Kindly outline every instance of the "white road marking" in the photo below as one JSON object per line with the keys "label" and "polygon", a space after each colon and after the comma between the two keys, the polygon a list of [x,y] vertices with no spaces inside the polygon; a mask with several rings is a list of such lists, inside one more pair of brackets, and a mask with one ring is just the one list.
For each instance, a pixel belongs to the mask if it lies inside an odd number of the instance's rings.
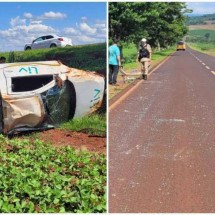
{"label": "white road marking", "polygon": [[215,71],[211,71],[212,74],[215,75]]}
{"label": "white road marking", "polygon": [[[188,52],[197,59],[201,64],[205,66],[206,69],[210,70],[210,66],[209,68],[204,62],[203,64],[203,61],[198,58],[198,57],[193,54],[194,53]],[[212,74],[215,75],[215,71],[211,71]]]}
{"label": "white road marking", "polygon": [[183,122],[184,124],[185,120],[181,119],[159,119],[156,121],[161,122]]}

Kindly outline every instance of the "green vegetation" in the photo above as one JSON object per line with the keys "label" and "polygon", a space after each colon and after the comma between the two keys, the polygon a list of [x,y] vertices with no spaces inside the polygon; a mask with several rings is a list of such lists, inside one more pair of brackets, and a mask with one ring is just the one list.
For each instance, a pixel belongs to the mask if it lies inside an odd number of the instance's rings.
{"label": "green vegetation", "polygon": [[210,55],[215,56],[215,48],[214,43],[215,45],[215,30],[212,30],[200,29],[198,30],[190,30],[186,40],[190,47],[201,52],[203,52]]}
{"label": "green vegetation", "polygon": [[[140,63],[138,62],[136,62],[137,54],[137,48],[134,43],[130,43],[132,44],[124,45],[123,48],[123,64],[124,70],[128,73],[134,70],[140,70]],[[173,46],[166,49],[160,50],[162,51],[153,50],[152,59],[152,67],[154,67],[156,66],[168,56],[174,52],[176,51],[176,47]],[[117,87],[110,86],[109,89],[109,99],[113,98],[113,97],[119,93],[127,86],[132,82],[134,81],[132,80],[128,81],[130,82],[124,83],[124,84]],[[122,80],[122,78],[119,74],[118,79],[119,80],[123,81]]]}
{"label": "green vegetation", "polygon": [[165,48],[175,44],[179,40],[181,40],[188,30],[186,24],[186,18],[185,13],[190,12],[186,7],[186,4],[181,2],[113,2],[109,4],[109,34],[111,38],[117,38],[126,43],[133,43],[137,44],[143,37],[147,38],[152,47]]}
{"label": "green vegetation", "polygon": [[[137,66],[139,66],[139,64],[140,63],[136,62],[137,56],[137,47],[132,43],[127,46],[123,47],[123,64],[126,70],[135,69],[136,69]],[[166,57],[172,53],[176,50],[176,47],[173,46],[163,50],[159,51],[154,50],[152,55],[152,59],[153,65],[157,65],[160,62]]]}
{"label": "green vegetation", "polygon": [[190,30],[187,37],[187,42],[191,42],[196,43],[194,42],[201,43],[215,43],[215,30],[204,29],[200,29],[198,30]]}
{"label": "green vegetation", "polygon": [[215,24],[215,13],[213,14],[209,14],[200,16],[196,16],[188,17],[187,21],[187,25],[195,25],[194,27],[192,26],[192,30],[189,31],[187,36],[186,41],[190,47],[198,51],[203,52],[210,55],[215,56],[215,50],[214,46],[215,42],[215,32],[214,28]]}
{"label": "green vegetation", "polygon": [[101,212],[105,212],[106,208],[106,193],[105,189],[106,179],[106,160],[104,155],[91,154],[81,151],[75,151],[70,147],[55,148],[38,140],[31,141],[27,138],[21,140],[17,139],[10,140],[0,135],[0,175],[1,179],[0,184],[0,212],[20,213],[47,212],[57,213],[60,212],[76,212],[80,213],[84,212],[88,213]]}
{"label": "green vegetation", "polygon": [[[99,154],[91,152],[77,151],[68,146],[58,148],[41,141],[39,133],[25,137],[9,139],[0,135],[0,175],[1,179],[0,184],[0,212],[21,213],[31,213],[35,212],[48,213],[68,212],[75,213],[101,213],[106,211],[106,156],[103,154]],[[92,71],[96,71],[106,76],[106,44],[90,45],[27,51],[6,53],[0,55],[7,57],[7,62],[23,62],[36,61],[59,60],[66,65],[72,67]],[[84,132],[89,134],[105,136],[106,132],[106,113],[105,99],[99,113],[79,119],[63,124],[60,128]]]}
{"label": "green vegetation", "polygon": [[[64,64],[70,67],[86,70],[92,71],[96,71],[101,73],[104,74],[106,73],[106,44],[95,44],[91,45],[75,46],[62,48],[42,49],[26,51],[22,51],[14,52],[13,62],[17,62],[41,61],[58,60],[59,60]],[[6,57],[7,59],[11,58],[11,54],[9,53],[1,53],[1,55]]]}
{"label": "green vegetation", "polygon": [[191,16],[187,18],[187,25],[194,25],[207,24],[207,21],[211,21],[215,23],[215,13],[213,14],[208,14],[200,16]]}
{"label": "green vegetation", "polygon": [[93,114],[93,115],[82,117],[84,118],[79,119],[75,119],[65,123],[60,126],[62,127],[60,128],[69,130],[85,132],[89,134],[94,135],[106,136],[106,117],[103,113],[103,115]]}
{"label": "green vegetation", "polygon": [[189,46],[194,49],[201,52],[208,54],[208,55],[215,56],[215,51],[214,44],[207,43],[209,44],[203,43],[189,43]]}

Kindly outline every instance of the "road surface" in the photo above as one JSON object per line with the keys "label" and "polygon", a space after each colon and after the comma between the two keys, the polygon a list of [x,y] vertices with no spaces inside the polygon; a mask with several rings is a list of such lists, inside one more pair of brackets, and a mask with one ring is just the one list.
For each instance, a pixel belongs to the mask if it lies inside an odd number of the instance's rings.
{"label": "road surface", "polygon": [[196,212],[215,212],[215,58],[209,56],[190,49],[186,51],[180,51],[175,53],[162,65],[152,73],[147,81],[142,81],[137,88],[130,93],[128,97],[111,109],[109,117],[109,212],[133,213],[144,212],[156,213],[159,212],[164,212],[168,213],[173,212],[181,213]]}

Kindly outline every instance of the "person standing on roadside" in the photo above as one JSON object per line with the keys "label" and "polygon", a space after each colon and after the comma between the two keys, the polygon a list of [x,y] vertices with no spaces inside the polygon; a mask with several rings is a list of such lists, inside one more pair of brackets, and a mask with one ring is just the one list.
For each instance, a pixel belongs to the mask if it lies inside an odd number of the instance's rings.
{"label": "person standing on roadside", "polygon": [[118,46],[119,41],[115,39],[114,38],[112,45],[110,46],[108,52],[109,50],[109,84],[116,85],[117,81],[117,77],[119,70],[119,68],[121,65],[120,50]]}
{"label": "person standing on roadside", "polygon": [[151,61],[152,52],[151,47],[148,43],[147,45],[147,41],[144,37],[140,42],[140,46],[138,52],[138,61],[139,61],[141,65],[141,69],[142,75],[144,80],[147,80],[148,73],[148,69]]}

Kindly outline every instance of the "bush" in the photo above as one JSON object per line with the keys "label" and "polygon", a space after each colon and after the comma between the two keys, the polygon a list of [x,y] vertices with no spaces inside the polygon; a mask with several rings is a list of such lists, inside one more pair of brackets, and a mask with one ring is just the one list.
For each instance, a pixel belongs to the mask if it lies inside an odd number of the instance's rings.
{"label": "bush", "polygon": [[0,184],[0,212],[22,213],[45,212],[50,212],[54,213],[63,212],[85,212],[89,213],[100,212],[105,212],[106,208],[106,196],[105,192],[106,180],[106,160],[104,155],[92,154],[80,151],[78,152],[70,147],[55,148],[38,140],[32,141],[28,139],[16,139],[10,140],[0,135],[0,175],[1,179]]}

